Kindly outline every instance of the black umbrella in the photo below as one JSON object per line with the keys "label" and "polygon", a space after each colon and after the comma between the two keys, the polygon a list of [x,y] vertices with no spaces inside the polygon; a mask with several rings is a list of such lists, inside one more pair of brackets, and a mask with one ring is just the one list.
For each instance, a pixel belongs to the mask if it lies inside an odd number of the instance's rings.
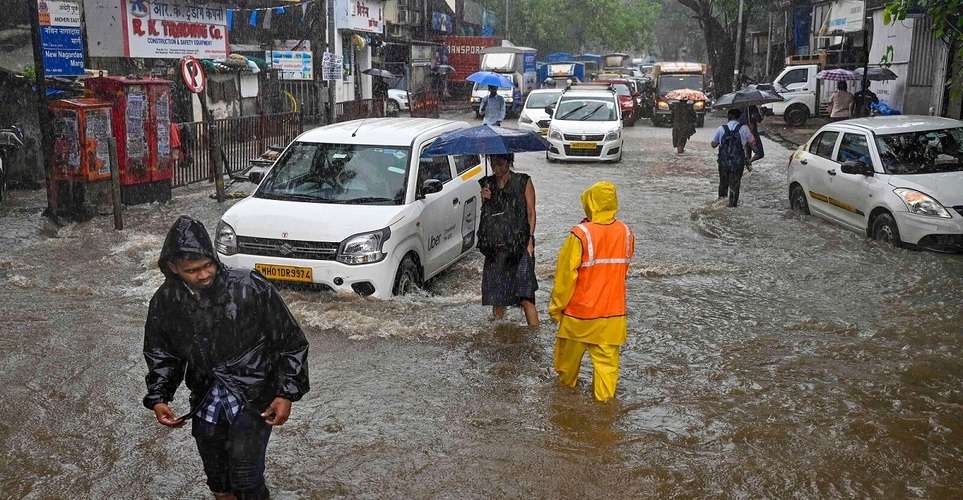
{"label": "black umbrella", "polygon": [[747,88],[735,92],[723,95],[716,100],[714,108],[740,108],[753,105],[759,105],[776,102],[780,102],[784,100],[782,97],[774,93],[753,88]]}
{"label": "black umbrella", "polygon": [[376,68],[369,68],[362,71],[363,74],[366,74],[374,77],[378,77],[388,79],[395,79],[399,77],[387,70]]}
{"label": "black umbrella", "polygon": [[[868,70],[868,79],[871,81],[880,81],[895,80],[899,78],[894,72],[887,68],[877,67],[870,67]],[[854,71],[862,78],[864,72],[864,68],[858,68]]]}

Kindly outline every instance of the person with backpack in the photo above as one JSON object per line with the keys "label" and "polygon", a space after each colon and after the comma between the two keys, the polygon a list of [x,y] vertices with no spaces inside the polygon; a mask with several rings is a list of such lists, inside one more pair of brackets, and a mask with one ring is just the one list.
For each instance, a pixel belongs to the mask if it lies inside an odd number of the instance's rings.
{"label": "person with backpack", "polygon": [[485,258],[482,277],[482,303],[493,307],[493,317],[497,320],[503,319],[507,306],[522,306],[529,327],[539,327],[539,320],[534,298],[538,285],[535,273],[534,234],[536,222],[534,185],[528,175],[512,171],[513,155],[489,155],[494,174],[480,179],[482,204],[478,233],[478,248]]}
{"label": "person with backpack", "polygon": [[728,198],[728,207],[737,207],[744,168],[749,168],[749,162],[746,156],[746,145],[754,146],[755,140],[749,128],[740,123],[742,112],[736,108],[728,110],[727,116],[728,122],[717,129],[711,141],[711,146],[718,149],[718,165],[720,178],[719,187],[719,199]]}

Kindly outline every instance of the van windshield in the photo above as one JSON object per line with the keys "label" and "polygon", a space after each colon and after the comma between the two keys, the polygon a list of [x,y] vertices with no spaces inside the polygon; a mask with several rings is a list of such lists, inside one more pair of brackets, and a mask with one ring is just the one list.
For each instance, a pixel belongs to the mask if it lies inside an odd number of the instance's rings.
{"label": "van windshield", "polygon": [[701,91],[703,88],[703,76],[700,74],[686,74],[668,75],[664,74],[659,76],[658,81],[658,90],[660,94],[664,94],[674,90],[685,89],[697,90]]}
{"label": "van windshield", "polygon": [[530,94],[525,107],[529,109],[544,108],[550,105],[555,105],[561,95],[561,91],[555,92],[534,93]]}
{"label": "van windshield", "polygon": [[403,203],[410,155],[410,149],[404,147],[296,142],[290,146],[272,169],[254,197],[293,201],[366,205],[399,205]]}
{"label": "van windshield", "polygon": [[876,137],[877,146],[884,170],[888,173],[895,175],[924,174],[963,171],[963,128],[953,128],[940,130],[915,132],[899,134],[880,135]]}
{"label": "van windshield", "polygon": [[608,99],[563,98],[560,102],[554,117],[557,120],[586,121],[617,121],[617,109],[614,100]]}

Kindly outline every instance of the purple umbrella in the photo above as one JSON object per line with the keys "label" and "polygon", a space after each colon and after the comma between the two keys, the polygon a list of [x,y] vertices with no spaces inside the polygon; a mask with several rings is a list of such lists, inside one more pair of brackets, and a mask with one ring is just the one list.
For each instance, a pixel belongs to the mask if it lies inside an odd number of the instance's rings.
{"label": "purple umbrella", "polygon": [[817,79],[835,81],[846,81],[859,80],[862,78],[856,72],[839,68],[820,71],[817,75]]}

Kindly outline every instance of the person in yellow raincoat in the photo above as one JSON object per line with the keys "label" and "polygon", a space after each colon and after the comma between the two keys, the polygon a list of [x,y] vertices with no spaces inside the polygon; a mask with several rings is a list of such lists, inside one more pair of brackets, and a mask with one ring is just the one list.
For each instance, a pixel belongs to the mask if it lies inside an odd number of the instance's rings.
{"label": "person in yellow raincoat", "polygon": [[582,358],[588,350],[594,368],[593,391],[596,399],[604,402],[614,397],[618,381],[620,346],[625,342],[627,334],[626,303],[626,278],[630,259],[634,254],[634,237],[628,226],[616,218],[618,203],[616,188],[612,183],[603,181],[593,185],[580,196],[587,218],[573,229],[560,250],[549,310],[550,317],[559,324],[553,364],[562,384],[572,388],[576,386]]}

